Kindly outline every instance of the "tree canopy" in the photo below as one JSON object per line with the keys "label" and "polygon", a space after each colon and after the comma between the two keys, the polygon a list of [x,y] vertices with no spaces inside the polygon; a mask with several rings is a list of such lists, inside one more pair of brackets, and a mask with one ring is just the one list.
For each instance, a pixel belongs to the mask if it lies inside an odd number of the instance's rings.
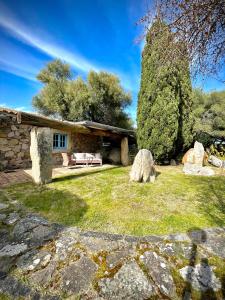
{"label": "tree canopy", "polygon": [[164,58],[162,55],[161,49],[165,40],[170,40],[170,48],[177,43],[173,38],[173,34],[165,23],[158,19],[152,25],[146,36],[146,44],[142,56],[142,63],[141,86],[138,98],[138,107],[137,120],[138,126],[137,131],[138,145],[139,149],[144,148],[148,149],[153,152],[154,158],[159,161],[172,158],[185,149],[189,147],[192,141],[192,117],[191,112],[192,100],[191,95],[192,91],[188,63],[184,50],[182,60],[178,58],[177,60],[169,59],[164,64]]}
{"label": "tree canopy", "polygon": [[49,116],[61,118],[64,120],[75,121],[88,120],[126,128],[130,128],[132,123],[125,109],[131,102],[131,95],[122,88],[119,78],[116,75],[105,72],[100,72],[90,71],[85,82],[80,76],[73,80],[70,66],[57,59],[49,63],[37,76],[37,77],[44,85],[40,92],[33,99],[33,105],[36,110],[42,114]]}
{"label": "tree canopy", "polygon": [[[155,0],[156,10],[150,9],[140,21],[146,23],[147,29],[155,18],[160,17],[166,21],[169,27],[176,37],[176,40],[182,42],[175,45],[173,53],[175,58],[182,55],[182,51],[180,51],[180,45],[185,44],[187,49],[189,60],[194,68],[196,73],[200,71],[202,73],[214,73],[222,67],[225,61],[225,0],[206,0],[202,1],[196,0]],[[165,39],[164,44],[164,48],[162,53],[166,60],[171,54],[167,47],[167,42]]]}
{"label": "tree canopy", "polygon": [[196,89],[193,91],[194,95],[194,110],[195,124],[194,129],[197,135],[203,134],[204,133],[209,135],[212,137],[225,138],[225,91],[217,91],[209,93],[204,93],[201,89]]}

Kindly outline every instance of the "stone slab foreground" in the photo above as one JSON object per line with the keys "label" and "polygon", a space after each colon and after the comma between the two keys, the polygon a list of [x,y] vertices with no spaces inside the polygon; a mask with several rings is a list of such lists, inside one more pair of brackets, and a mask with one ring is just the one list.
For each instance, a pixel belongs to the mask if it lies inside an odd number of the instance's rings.
{"label": "stone slab foreground", "polygon": [[[1,203],[0,208],[0,296],[5,295],[10,299],[97,299],[101,300],[124,299],[224,299],[225,294],[225,228],[219,228],[191,231],[186,234],[179,234],[164,236],[151,236],[141,237],[117,235],[94,232],[82,231],[75,227],[67,227],[49,222],[41,216],[29,213],[22,206],[8,198],[7,202]],[[13,222],[6,221],[13,218]]]}

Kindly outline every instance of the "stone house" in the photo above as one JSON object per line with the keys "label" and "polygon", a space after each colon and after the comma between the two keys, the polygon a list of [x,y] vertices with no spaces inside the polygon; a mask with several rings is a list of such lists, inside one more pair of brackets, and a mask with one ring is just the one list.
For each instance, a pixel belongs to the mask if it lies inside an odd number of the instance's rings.
{"label": "stone house", "polygon": [[51,128],[53,136],[52,153],[54,165],[62,165],[62,152],[72,153],[75,152],[101,153],[103,157],[103,162],[120,163],[126,165],[129,158],[127,155],[129,145],[135,144],[135,137],[133,131],[89,121],[74,122],[62,121],[31,113],[23,112],[5,108],[0,108],[0,170],[22,168],[31,168],[30,147],[30,132],[33,127],[44,127]]}

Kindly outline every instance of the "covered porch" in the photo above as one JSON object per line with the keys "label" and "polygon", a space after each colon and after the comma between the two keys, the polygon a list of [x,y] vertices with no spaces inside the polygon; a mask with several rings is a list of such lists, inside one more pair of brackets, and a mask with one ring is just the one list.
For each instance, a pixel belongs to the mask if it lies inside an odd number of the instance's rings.
{"label": "covered porch", "polygon": [[133,130],[129,130],[117,127],[89,121],[73,122],[59,120],[32,113],[18,111],[8,108],[0,108],[0,171],[5,170],[22,169],[31,168],[32,162],[30,149],[31,143],[31,133],[34,128],[36,130],[41,129],[51,130],[49,135],[51,156],[53,160],[53,166],[63,166],[63,153],[67,153],[70,155],[74,153],[79,153],[100,154],[103,163],[117,164],[121,164],[125,166],[133,162],[130,149],[135,149],[135,134]]}

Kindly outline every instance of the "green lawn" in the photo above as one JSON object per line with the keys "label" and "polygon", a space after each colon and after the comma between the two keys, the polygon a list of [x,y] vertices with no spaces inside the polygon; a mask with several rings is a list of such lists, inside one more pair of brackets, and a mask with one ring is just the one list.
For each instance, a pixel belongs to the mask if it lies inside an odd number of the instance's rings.
{"label": "green lawn", "polygon": [[30,210],[40,213],[52,221],[77,226],[83,229],[95,230],[114,233],[123,233],[135,235],[165,234],[179,232],[184,232],[194,227],[204,228],[215,226],[225,226],[225,176],[205,177],[186,176],[182,174],[181,167],[169,167],[157,167],[158,175],[155,184],[145,184],[129,182],[129,175],[130,167],[125,168],[121,167],[102,170],[93,169],[92,173],[84,170],[79,174],[58,178],[44,187],[36,186],[30,183],[11,186],[5,189],[9,196],[20,201]]}

